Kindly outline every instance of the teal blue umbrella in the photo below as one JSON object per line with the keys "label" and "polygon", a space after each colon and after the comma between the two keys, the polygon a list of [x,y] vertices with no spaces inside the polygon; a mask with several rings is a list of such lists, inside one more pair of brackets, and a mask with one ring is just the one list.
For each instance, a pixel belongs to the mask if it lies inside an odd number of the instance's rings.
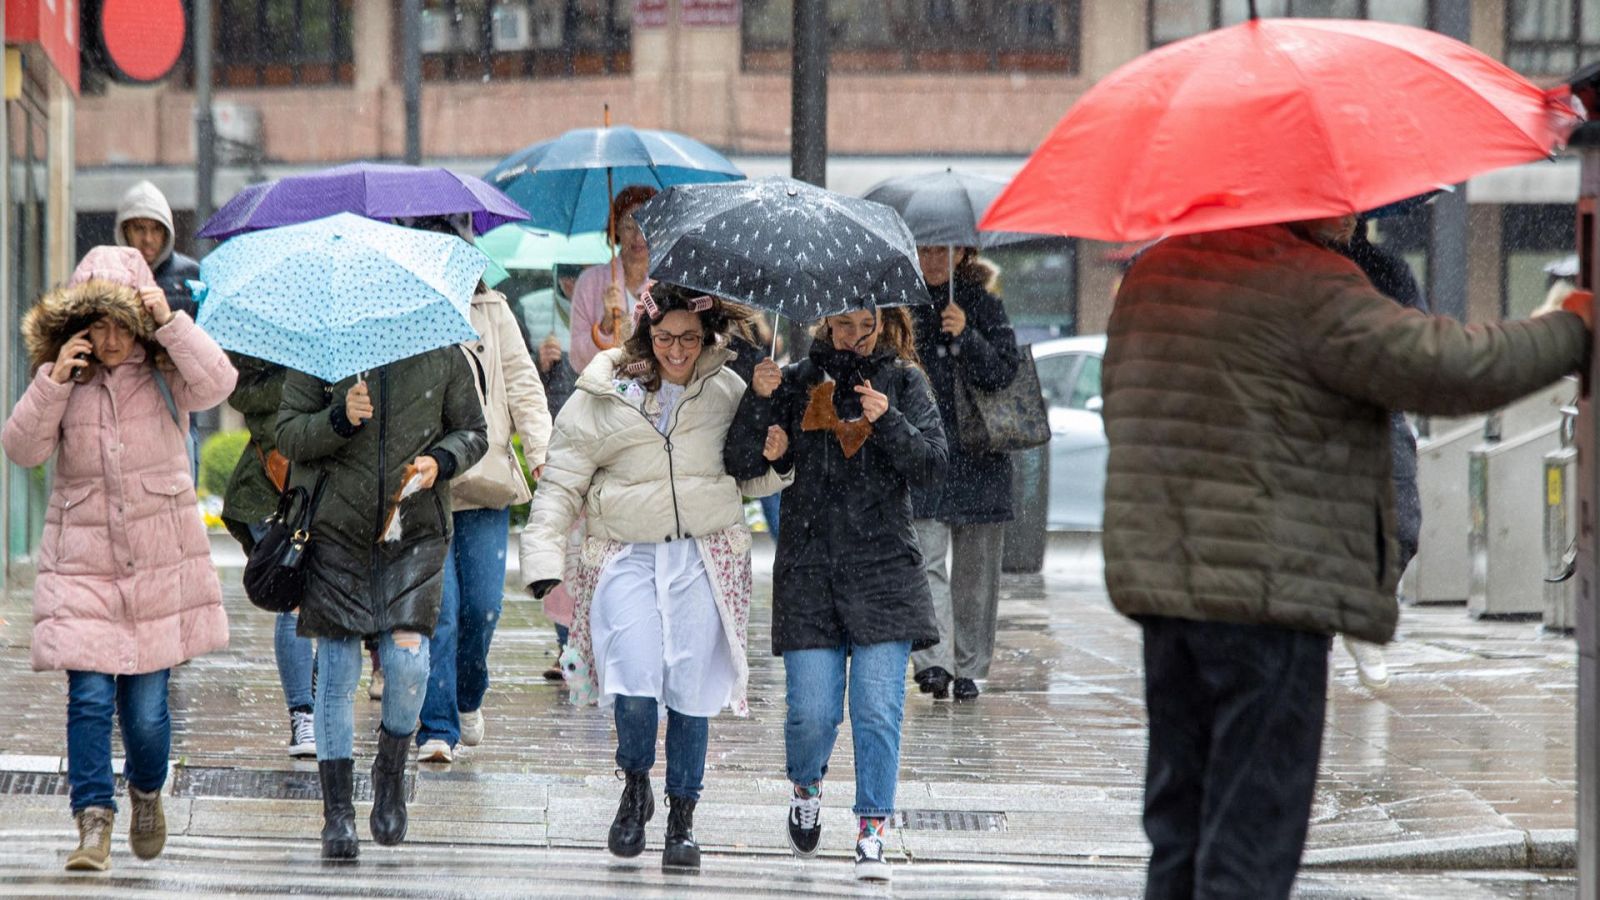
{"label": "teal blue umbrella", "polygon": [[469,319],[471,297],[489,259],[459,237],[390,225],[348,213],[342,213],[315,221],[240,235],[219,246],[202,263],[201,279],[209,289],[198,323],[224,348],[302,371],[331,382],[446,345],[479,338]]}

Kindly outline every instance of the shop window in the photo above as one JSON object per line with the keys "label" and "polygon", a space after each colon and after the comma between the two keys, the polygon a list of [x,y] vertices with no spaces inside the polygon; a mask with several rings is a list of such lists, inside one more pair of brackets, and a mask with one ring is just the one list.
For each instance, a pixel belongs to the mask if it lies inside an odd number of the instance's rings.
{"label": "shop window", "polygon": [[1506,319],[1526,318],[1544,302],[1558,277],[1547,268],[1573,254],[1576,246],[1574,206],[1570,204],[1515,204],[1503,206],[1502,213],[1502,313]]}
{"label": "shop window", "polygon": [[[831,71],[840,72],[1003,72],[1023,71],[1076,74],[1079,61],[1079,0],[833,0],[829,5]],[[794,0],[744,0],[742,21],[743,64],[746,71],[790,71]]]}
{"label": "shop window", "polygon": [[[1258,14],[1264,17],[1361,18],[1425,27],[1429,26],[1431,19],[1430,0],[1256,0]],[[1158,46],[1217,28],[1245,21],[1248,17],[1249,0],[1149,0],[1149,38],[1151,46]]]}
{"label": "shop window", "polygon": [[1003,299],[1007,314],[1021,343],[1077,334],[1077,242],[1071,239],[1042,237],[1035,240],[984,250],[981,255],[1000,270],[994,289]]}
{"label": "shop window", "polygon": [[[217,87],[269,87],[349,84],[353,81],[352,16],[353,0],[215,0],[213,76]],[[192,84],[192,71],[183,75],[184,82]],[[193,61],[186,50],[185,64]]]}
{"label": "shop window", "polygon": [[633,0],[426,0],[422,20],[423,78],[433,80],[485,80],[493,78],[551,78],[618,74],[631,71],[631,20]]}
{"label": "shop window", "polygon": [[1506,63],[1520,72],[1542,75],[1565,75],[1600,54],[1600,0],[1507,0]]}

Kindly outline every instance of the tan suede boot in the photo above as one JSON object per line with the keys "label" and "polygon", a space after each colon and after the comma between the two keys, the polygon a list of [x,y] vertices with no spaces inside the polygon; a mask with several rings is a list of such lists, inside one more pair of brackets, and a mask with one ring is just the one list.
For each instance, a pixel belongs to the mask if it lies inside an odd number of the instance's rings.
{"label": "tan suede boot", "polygon": [[160,790],[145,792],[129,785],[129,793],[131,804],[131,821],[129,835],[129,845],[136,857],[143,860],[153,859],[163,851],[167,833]]}
{"label": "tan suede boot", "polygon": [[102,807],[88,807],[74,814],[80,836],[80,844],[68,857],[65,868],[70,871],[107,871],[110,867],[110,850],[114,819],[114,810]]}

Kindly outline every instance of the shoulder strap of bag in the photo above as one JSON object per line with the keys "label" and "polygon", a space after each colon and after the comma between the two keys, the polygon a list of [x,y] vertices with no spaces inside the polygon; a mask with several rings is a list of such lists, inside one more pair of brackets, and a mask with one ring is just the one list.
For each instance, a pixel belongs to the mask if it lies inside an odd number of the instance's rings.
{"label": "shoulder strap of bag", "polygon": [[178,427],[180,432],[186,435],[188,430],[184,426],[170,386],[164,374],[159,367],[151,366],[155,383],[174,422]]}

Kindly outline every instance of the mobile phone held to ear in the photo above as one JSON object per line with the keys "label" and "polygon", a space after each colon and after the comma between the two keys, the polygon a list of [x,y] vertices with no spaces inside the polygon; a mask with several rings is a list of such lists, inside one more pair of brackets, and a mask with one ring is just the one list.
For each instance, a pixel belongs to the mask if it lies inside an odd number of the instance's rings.
{"label": "mobile phone held to ear", "polygon": [[87,364],[74,370],[72,377],[72,381],[77,384],[86,384],[93,378],[97,370],[99,363],[98,359],[91,353],[79,354],[77,358],[85,360]]}

